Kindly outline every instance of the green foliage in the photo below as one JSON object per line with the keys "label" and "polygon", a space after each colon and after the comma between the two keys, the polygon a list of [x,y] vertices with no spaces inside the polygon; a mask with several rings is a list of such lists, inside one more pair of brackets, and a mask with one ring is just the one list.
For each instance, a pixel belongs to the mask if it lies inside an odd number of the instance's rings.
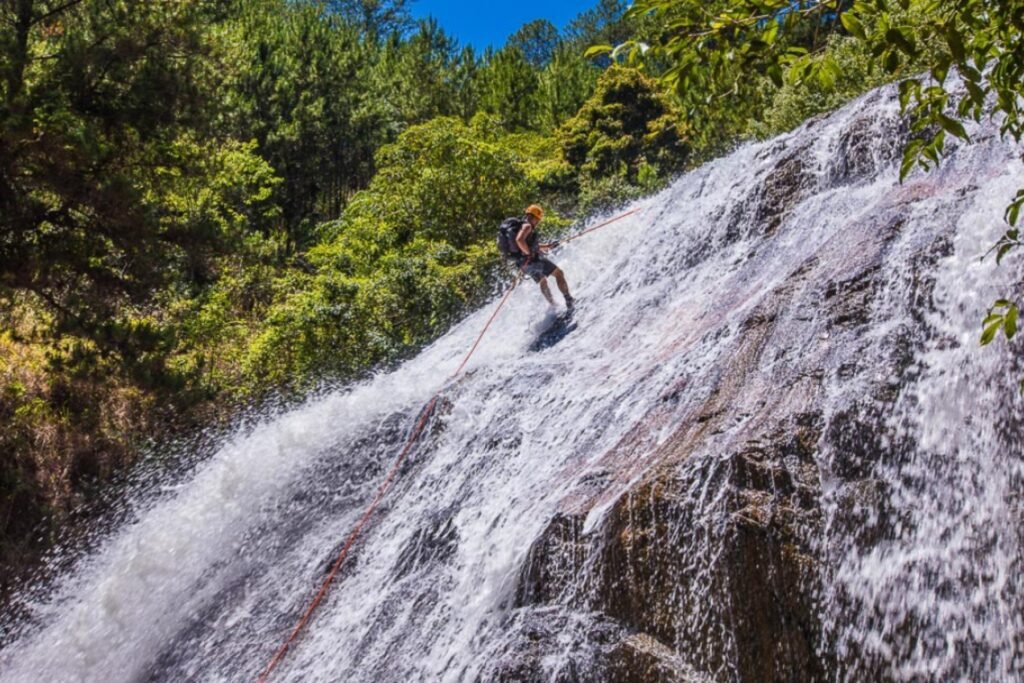
{"label": "green foliage", "polygon": [[[907,62],[923,65],[925,73],[901,81],[900,99],[903,109],[911,114],[913,138],[906,147],[900,177],[905,177],[918,165],[926,170],[939,163],[948,136],[969,140],[964,123],[969,120],[979,121],[986,111],[1001,120],[1001,132],[1019,142],[1024,134],[1024,120],[1020,104],[1024,95],[1024,12],[1018,2],[969,0],[956,3],[901,3],[901,8],[911,16],[885,11],[865,2],[855,2],[851,14],[850,27],[889,73],[901,75]],[[1018,304],[1005,298],[994,303],[982,323],[981,345],[988,345],[1001,329],[1009,341],[1017,332]],[[1021,189],[1006,209],[1005,219],[1010,228],[993,247],[998,263],[1020,245],[1016,226],[1024,195]],[[952,93],[947,76],[955,69],[963,79],[964,95]]]}
{"label": "green foliage", "polygon": [[1017,331],[1019,310],[1017,304],[1008,300],[1002,299],[994,302],[983,322],[983,331],[980,341],[981,345],[986,345],[992,342],[998,332],[1002,330],[1008,340],[1012,339]]}
{"label": "green foliage", "polygon": [[686,159],[687,150],[684,131],[679,122],[679,116],[670,101],[658,89],[654,83],[635,70],[615,67],[602,74],[595,91],[576,115],[557,132],[565,159],[583,180],[596,180],[620,175],[635,185],[642,162],[657,164],[665,173],[679,168]]}
{"label": "green foliage", "polygon": [[494,227],[504,216],[520,212],[533,194],[534,186],[523,170],[523,158],[456,119],[440,118],[409,129],[377,154],[378,172],[368,189],[355,196],[341,219],[325,233],[331,237],[308,254],[316,274],[290,277],[282,287],[284,296],[271,308],[265,329],[252,343],[246,371],[258,381],[300,385],[326,373],[347,378],[378,362],[392,359],[434,336],[481,295],[497,257],[492,243]]}
{"label": "green foliage", "polygon": [[534,129],[539,126],[539,75],[527,60],[522,51],[516,46],[508,46],[486,58],[486,66],[481,75],[481,110],[497,116],[503,128],[508,131],[518,131]]}
{"label": "green foliage", "polygon": [[[634,37],[636,29],[632,20],[625,16],[629,4],[623,0],[599,0],[594,7],[584,12],[569,22],[565,31],[567,44],[579,51],[596,44],[605,44],[616,45]],[[606,61],[598,60],[604,68],[610,64]]]}
{"label": "green foliage", "polygon": [[541,19],[526,23],[508,39],[507,44],[510,47],[518,48],[523,54],[527,62],[536,69],[542,68],[550,62],[561,42],[557,29],[550,21]]}
{"label": "green foliage", "polygon": [[[773,97],[762,121],[748,126],[755,134],[767,134],[794,125],[803,115],[825,109],[881,80],[903,78],[898,89],[902,110],[910,114],[912,135],[903,155],[901,179],[918,167],[928,170],[940,162],[949,135],[969,142],[966,121],[979,120],[987,111],[1000,120],[1002,133],[1019,142],[1024,135],[1024,12],[1018,1],[966,0],[953,3],[933,0],[816,0],[795,5],[787,0],[738,0],[708,3],[697,0],[638,0],[627,14],[654,30],[616,47],[608,43],[591,48],[591,54],[610,54],[645,66],[673,88],[686,109],[698,148],[707,144],[708,130],[718,135],[725,131],[706,115],[706,110],[730,108],[722,99],[748,102],[740,117],[755,118],[762,105],[750,106],[748,73],[761,74],[781,91],[760,84],[760,97]],[[982,344],[989,344],[1000,329],[1011,339],[1016,332],[1017,305],[1008,298],[995,302],[983,322]],[[999,262],[1020,245],[1016,225],[1024,197],[1022,189],[1006,209],[1005,218],[1010,227],[993,248]],[[950,88],[949,73],[954,70],[962,77],[963,94]],[[841,41],[829,37],[840,31],[851,37]],[[650,47],[640,38],[650,38]]]}
{"label": "green foliage", "polygon": [[275,199],[281,209],[279,228],[285,231],[291,251],[306,247],[315,224],[339,216],[345,197],[366,183],[372,174],[372,153],[387,137],[386,115],[374,90],[366,85],[375,54],[373,48],[361,39],[358,29],[325,12],[319,3],[261,0],[247,4],[239,20],[226,28],[222,37],[224,56],[228,133],[235,138],[258,141],[258,151],[284,180],[275,190]]}
{"label": "green foliage", "polygon": [[469,121],[479,109],[479,101],[482,84],[481,65],[472,46],[467,46],[455,57],[447,73],[446,82],[452,91],[448,103],[450,114],[459,117],[465,121]]}
{"label": "green foliage", "polygon": [[418,30],[405,40],[395,33],[386,42],[371,76],[372,96],[384,105],[391,132],[399,131],[406,125],[424,122],[436,116],[451,115],[476,105],[473,97],[467,103],[455,89],[455,85],[468,85],[466,70],[475,75],[476,71],[475,58],[471,50],[457,55],[455,41],[444,33],[433,19],[418,23]]}
{"label": "green foliage", "polygon": [[65,4],[53,10],[53,3],[22,1],[16,14],[11,3],[3,5],[1,20],[15,27],[2,43],[4,72],[0,113],[0,249],[0,295],[31,291],[56,317],[57,333],[89,337],[107,351],[135,356],[153,350],[148,335],[122,334],[130,326],[121,312],[126,305],[138,305],[172,280],[191,277],[195,268],[202,269],[211,235],[219,226],[206,220],[168,220],[181,208],[153,200],[164,189],[205,175],[205,160],[182,143],[208,101],[200,33],[216,8],[213,2],[152,3],[143,6],[127,2]]}
{"label": "green foliage", "polygon": [[764,86],[766,81],[781,88],[786,71],[801,70],[800,79],[817,78],[828,88],[839,75],[837,66],[831,58],[815,58],[839,27],[836,19],[843,0],[826,0],[794,4],[788,0],[719,0],[709,3],[702,0],[638,0],[625,15],[638,26],[634,36],[618,45],[605,44],[592,47],[590,55],[606,54],[654,74],[675,95],[685,117],[695,158],[704,159],[727,150],[760,116],[773,96],[773,88]]}
{"label": "green foliage", "polygon": [[407,0],[325,0],[326,8],[330,11],[338,14],[359,27],[363,34],[372,40],[378,37],[404,32],[413,24],[407,8]]}
{"label": "green foliage", "polygon": [[576,114],[589,96],[593,93],[601,71],[584,58],[580,50],[570,45],[563,44],[556,48],[546,66],[539,74],[539,101],[537,105],[541,130],[552,131]]}
{"label": "green foliage", "polygon": [[781,87],[777,87],[766,79],[761,86],[768,91],[765,98],[767,105],[759,118],[752,121],[748,129],[751,134],[761,138],[766,138],[793,129],[814,115],[834,110],[866,90],[883,84],[892,79],[874,61],[863,43],[851,37],[834,35],[824,50],[814,56],[813,60],[829,60],[830,68],[817,70],[819,74],[830,74],[823,78],[788,78]]}

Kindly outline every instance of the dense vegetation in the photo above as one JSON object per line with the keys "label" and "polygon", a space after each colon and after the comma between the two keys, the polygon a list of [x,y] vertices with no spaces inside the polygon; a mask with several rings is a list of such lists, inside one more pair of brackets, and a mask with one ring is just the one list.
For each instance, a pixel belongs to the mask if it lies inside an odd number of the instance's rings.
{"label": "dense vegetation", "polygon": [[[654,190],[678,170],[720,153],[744,137],[773,135],[887,80],[922,73],[901,90],[922,131],[907,162],[938,160],[944,134],[963,135],[957,119],[982,114],[981,99],[994,91],[1011,134],[1019,134],[1021,14],[1013,3],[959,2],[792,3],[781,0],[639,0],[627,14],[623,1],[603,0],[561,31],[542,19],[525,24],[499,49],[462,48],[433,21],[412,22],[403,0],[103,0],[0,0],[0,453],[0,563],[10,569],[45,545],[63,517],[156,437],[231,417],[238,407],[271,394],[298,395],[320,380],[349,381],[412,352],[485,297],[504,276],[492,244],[495,223],[533,201],[549,208],[545,229],[559,229],[585,213]],[[954,66],[969,81],[967,104],[952,102],[943,84]],[[1009,301],[995,312],[1008,337],[1016,330],[1016,307]],[[1019,243],[1011,225],[999,257]],[[1022,198],[1006,214],[1014,224]]]}

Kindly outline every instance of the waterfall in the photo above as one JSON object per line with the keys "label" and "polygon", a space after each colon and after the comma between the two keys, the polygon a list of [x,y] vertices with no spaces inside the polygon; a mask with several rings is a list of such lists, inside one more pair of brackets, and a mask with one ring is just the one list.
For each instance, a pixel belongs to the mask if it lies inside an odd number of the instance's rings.
{"label": "waterfall", "polygon": [[979,350],[980,321],[990,301],[1021,289],[1012,256],[1002,268],[981,257],[1002,232],[1001,211],[1024,181],[1019,147],[1000,138],[995,122],[972,127],[972,142],[953,144],[940,169],[897,180],[905,129],[893,88],[883,88],[779,138],[742,147],[637,204],[638,212],[555,253],[577,297],[576,330],[548,349],[529,351],[547,304],[530,281],[516,290],[461,377],[442,387],[498,302],[483,307],[403,366],[240,430],[174,489],[124,502],[133,512],[45,595],[23,597],[29,618],[6,622],[0,681],[254,681],[297,620],[406,439],[426,401],[441,388],[440,401],[407,461],[309,626],[272,677],[274,681],[1009,680],[1024,676],[1023,402],[1017,390],[1024,363],[1003,340]]}

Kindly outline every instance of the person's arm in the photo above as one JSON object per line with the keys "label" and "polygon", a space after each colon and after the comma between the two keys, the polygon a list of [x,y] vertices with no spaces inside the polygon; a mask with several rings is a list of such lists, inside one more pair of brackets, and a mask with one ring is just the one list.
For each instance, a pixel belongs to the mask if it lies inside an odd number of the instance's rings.
{"label": "person's arm", "polygon": [[525,222],[516,236],[516,243],[522,255],[531,256],[531,251],[526,241],[533,230],[533,226],[528,222]]}

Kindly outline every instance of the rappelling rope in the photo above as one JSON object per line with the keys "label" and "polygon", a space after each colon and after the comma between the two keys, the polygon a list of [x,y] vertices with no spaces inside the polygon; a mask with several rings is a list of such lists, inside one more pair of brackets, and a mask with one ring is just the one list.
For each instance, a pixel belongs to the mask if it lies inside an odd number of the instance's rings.
{"label": "rappelling rope", "polygon": [[[462,372],[500,311],[520,282],[530,261],[529,257],[520,269],[512,286],[506,292],[457,368],[447,379],[440,389],[429,399],[394,464],[369,505],[348,537],[338,556],[316,594],[291,632],[258,679],[259,683],[265,683],[272,672],[280,662],[296,640],[327,593],[350,550],[390,486],[423,429],[446,386]],[[585,230],[561,241],[563,244],[595,231],[639,211],[638,208],[621,214],[598,225]]]}
{"label": "rappelling rope", "polygon": [[570,242],[583,236],[598,230],[608,225],[628,216],[641,211],[641,207],[636,208],[618,215],[593,227],[586,229],[576,234],[559,241],[560,244],[564,244]]}

